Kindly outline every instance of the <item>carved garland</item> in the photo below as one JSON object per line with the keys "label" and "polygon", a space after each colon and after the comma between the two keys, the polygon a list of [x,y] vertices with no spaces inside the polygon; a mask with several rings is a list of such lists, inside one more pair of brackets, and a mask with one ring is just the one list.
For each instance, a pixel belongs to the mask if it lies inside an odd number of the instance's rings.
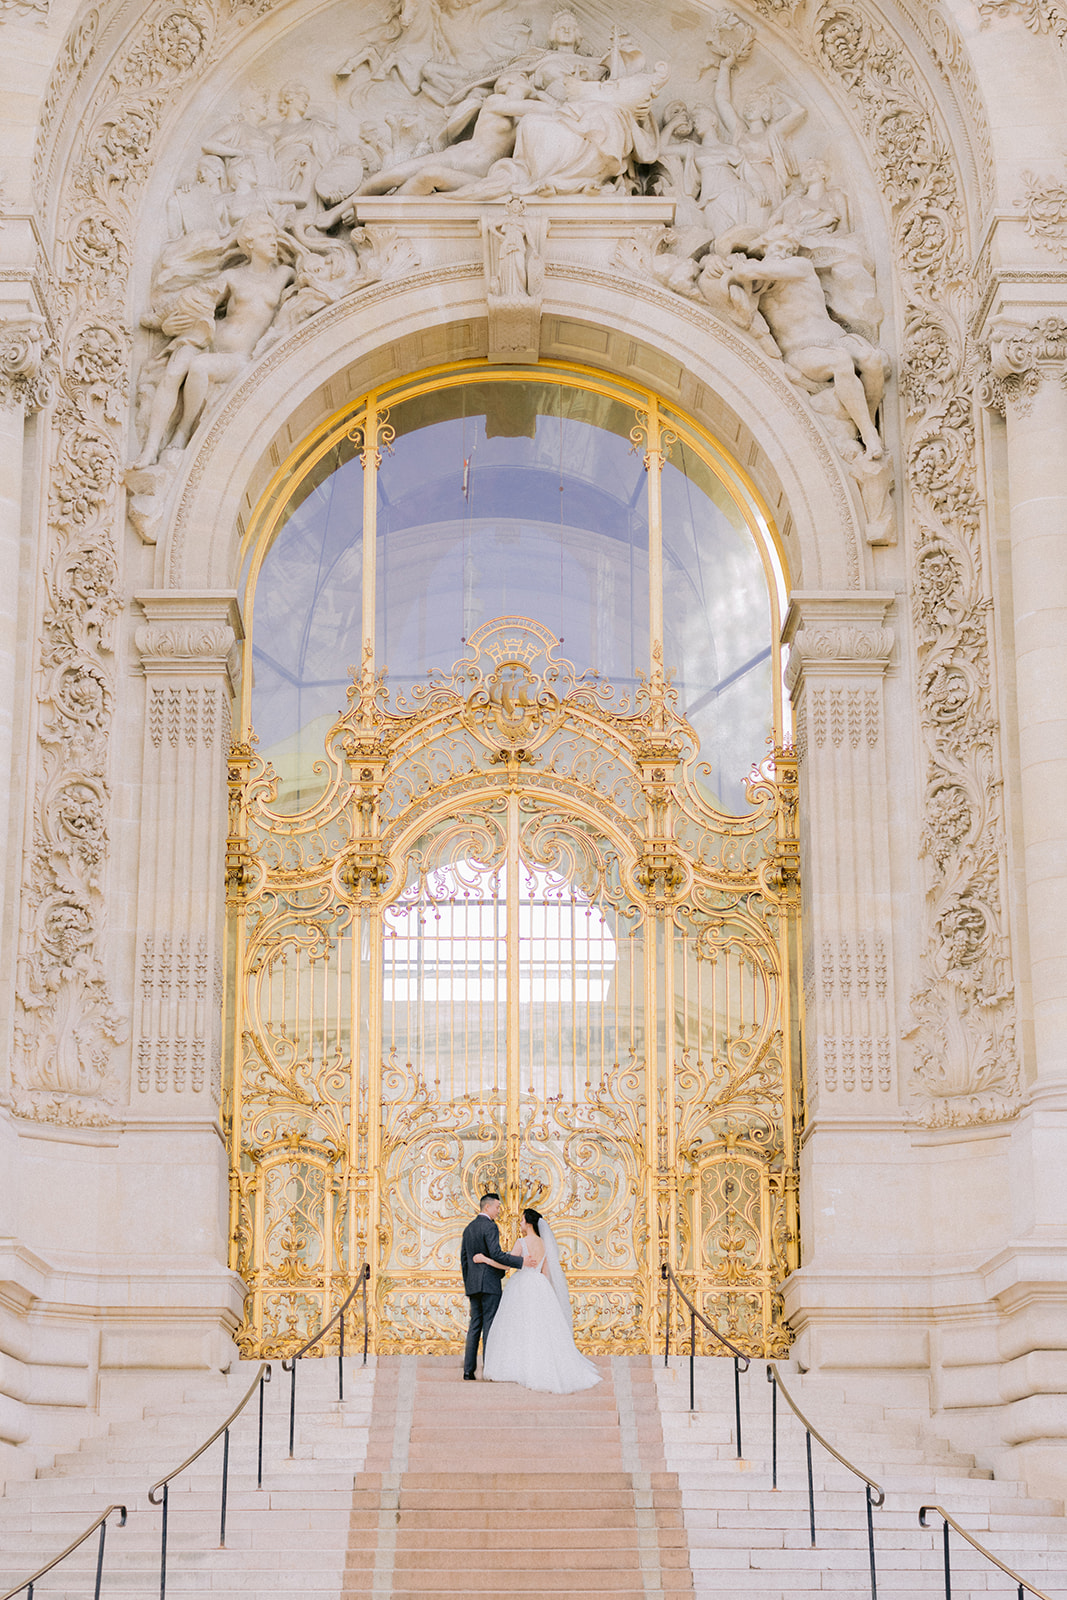
{"label": "carved garland", "polygon": [[[908,410],[907,465],[912,490],[915,616],[919,642],[921,718],[927,760],[924,853],[929,865],[922,980],[914,999],[918,1116],[928,1126],[983,1121],[1011,1114],[1017,1097],[1013,994],[998,866],[1003,829],[989,663],[988,596],[974,468],[974,429],[966,369],[963,209],[949,150],[900,47],[884,30],[853,8],[827,5],[816,13],[801,47],[842,85],[862,124],[893,210],[899,267],[907,301],[900,379]],[[232,4],[221,28],[208,4],[164,4],[151,11],[132,36],[86,119],[91,133],[67,200],[62,305],[66,327],[60,406],[40,690],[42,755],[20,964],[17,1078],[24,1115],[101,1121],[115,1092],[106,1063],[122,1029],[103,977],[108,738],[114,693],[110,630],[119,606],[114,528],[119,524],[118,464],[130,347],[121,301],[130,264],[133,196],[147,174],[166,107],[225,49],[232,29],[259,8]],[[70,47],[69,77],[84,72],[96,29],[96,15]],[[793,6],[767,5],[764,12],[787,26]],[[61,86],[58,80],[46,106],[46,121],[54,122]]]}

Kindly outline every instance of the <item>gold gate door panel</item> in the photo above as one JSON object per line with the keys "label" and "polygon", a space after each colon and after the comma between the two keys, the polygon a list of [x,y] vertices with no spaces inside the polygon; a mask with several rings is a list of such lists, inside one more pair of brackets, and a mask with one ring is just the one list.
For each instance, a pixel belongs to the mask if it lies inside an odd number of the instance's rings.
{"label": "gold gate door panel", "polygon": [[797,1256],[795,1177],[800,1088],[795,1068],[796,774],[792,751],[780,750],[754,773],[743,818],[718,813],[703,783],[696,738],[658,671],[627,701],[602,680],[576,673],[549,630],[525,617],[502,617],[477,630],[456,668],[397,700],[368,666],[354,675],[349,708],[325,739],[319,800],[297,815],[276,808],[277,778],[247,745],[233,749],[228,884],[233,949],[227,1114],[231,1135],[233,1261],[250,1288],[240,1342],[247,1353],[276,1354],[308,1335],[340,1304],[364,1259],[372,1266],[372,1337],[378,1350],[459,1348],[467,1313],[458,1271],[459,1235],[485,1186],[503,1194],[505,1243],[527,1204],[552,1217],[571,1284],[579,1342],[588,1350],[647,1349],[662,1333],[661,1261],[669,1261],[702,1310],[749,1350],[774,1354],[786,1346],[778,1289]]}

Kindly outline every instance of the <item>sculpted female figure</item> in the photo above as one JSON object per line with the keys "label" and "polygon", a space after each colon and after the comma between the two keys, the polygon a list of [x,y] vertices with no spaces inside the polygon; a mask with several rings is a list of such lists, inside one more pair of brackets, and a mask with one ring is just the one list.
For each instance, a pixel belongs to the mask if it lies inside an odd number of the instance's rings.
{"label": "sculpted female figure", "polygon": [[764,87],[750,94],[738,111],[733,99],[732,74],[739,60],[735,53],[727,53],[721,60],[715,85],[715,105],[719,120],[730,142],[740,152],[739,176],[748,193],[749,207],[748,221],[755,226],[765,225],[773,209],[782,199],[790,182],[797,174],[796,160],[787,141],[805,119],[806,110],[777,88]]}
{"label": "sculpted female figure", "polygon": [[135,466],[148,467],[157,461],[179,401],[182,409],[170,443],[183,449],[191,437],[206,403],[211,382],[228,382],[244,368],[273,321],[294,275],[293,266],[280,258],[282,236],[268,213],[261,211],[245,217],[234,242],[247,261],[181,293],[167,314],[157,322],[145,320],[172,338],[165,372],[152,399],[144,448]]}
{"label": "sculpted female figure", "polygon": [[518,129],[513,158],[498,161],[483,180],[457,191],[465,198],[487,200],[506,198],[510,194],[555,195],[597,193],[623,178],[633,162],[652,164],[659,155],[659,131],[651,112],[652,101],[668,79],[669,67],[662,61],[650,70],[635,70],[597,82],[571,76],[563,80],[563,101],[529,99],[517,108]]}

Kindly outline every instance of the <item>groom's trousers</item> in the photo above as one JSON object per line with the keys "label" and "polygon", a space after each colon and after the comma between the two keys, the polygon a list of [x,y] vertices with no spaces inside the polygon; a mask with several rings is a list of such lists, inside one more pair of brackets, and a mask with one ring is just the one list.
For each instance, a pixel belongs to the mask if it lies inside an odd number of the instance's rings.
{"label": "groom's trousers", "polygon": [[471,1378],[475,1375],[479,1342],[487,1339],[493,1321],[501,1302],[501,1293],[474,1293],[469,1296],[470,1306],[470,1320],[465,1349],[464,1364],[464,1375]]}

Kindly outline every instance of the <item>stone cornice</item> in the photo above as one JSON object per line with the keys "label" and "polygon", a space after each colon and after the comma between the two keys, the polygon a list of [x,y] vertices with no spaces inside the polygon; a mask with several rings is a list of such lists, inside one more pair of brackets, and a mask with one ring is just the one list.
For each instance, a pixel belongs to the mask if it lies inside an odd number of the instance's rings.
{"label": "stone cornice", "polygon": [[883,624],[896,596],[889,593],[858,594],[798,593],[792,595],[783,627],[783,641],[791,649],[786,679],[790,689],[813,670],[834,675],[845,672],[851,675],[881,676],[887,668],[895,642],[894,631]]}

